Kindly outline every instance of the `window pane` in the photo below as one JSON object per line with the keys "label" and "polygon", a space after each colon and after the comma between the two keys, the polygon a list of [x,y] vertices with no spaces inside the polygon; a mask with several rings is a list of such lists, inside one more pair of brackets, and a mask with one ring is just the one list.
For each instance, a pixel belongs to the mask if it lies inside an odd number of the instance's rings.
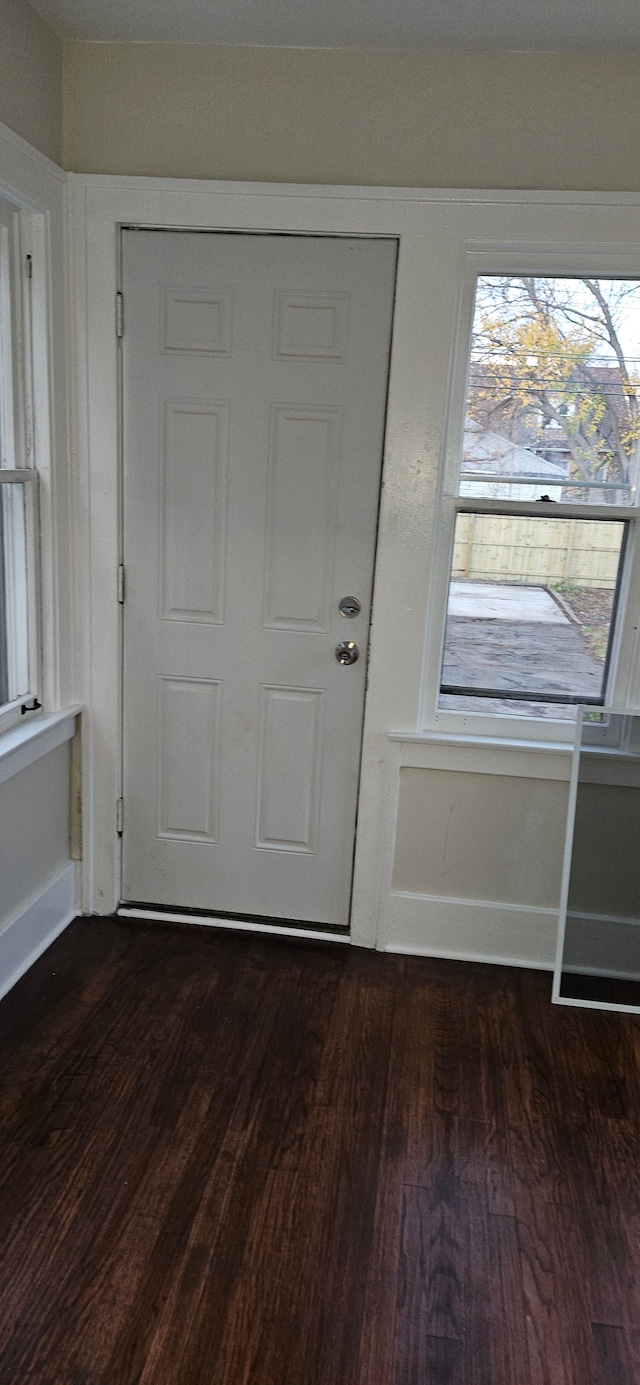
{"label": "window pane", "polygon": [[635,504],[640,454],[640,281],[550,277],[481,276],[477,282],[459,488],[460,495],[534,501],[546,494],[551,500],[589,504]]}
{"label": "window pane", "polygon": [[0,706],[29,692],[29,672],[27,606],[28,600],[25,486],[17,483],[0,485]]}
{"label": "window pane", "polygon": [[524,715],[541,714],[531,703],[549,704],[542,714],[556,717],[562,702],[602,702],[625,527],[624,521],[458,513],[456,521],[453,563],[449,592],[440,706],[459,710],[500,711]]}
{"label": "window pane", "polygon": [[15,466],[15,439],[13,433],[14,426],[12,396],[12,347],[10,285],[7,229],[0,226],[0,468],[11,468]]}

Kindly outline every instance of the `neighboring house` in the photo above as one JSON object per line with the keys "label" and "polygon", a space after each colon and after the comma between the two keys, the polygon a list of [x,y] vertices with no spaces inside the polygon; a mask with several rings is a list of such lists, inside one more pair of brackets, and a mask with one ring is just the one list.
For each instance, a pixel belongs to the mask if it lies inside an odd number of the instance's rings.
{"label": "neighboring house", "polygon": [[483,427],[473,419],[467,418],[464,429],[461,476],[470,478],[461,482],[460,493],[464,495],[517,500],[535,500],[543,493],[551,500],[558,501],[562,499],[562,484],[567,476],[567,468],[556,464],[494,431]]}
{"label": "neighboring house", "polygon": [[[509,394],[504,397],[487,398],[483,392],[475,390],[471,379],[469,393],[469,404],[473,411],[473,420],[467,419],[467,426],[472,423],[488,434],[493,433],[517,446],[530,450],[540,458],[560,468],[565,478],[576,477],[576,466],[570,444],[570,434],[557,418],[546,417],[542,410],[519,403]],[[564,395],[559,395],[556,404],[561,417],[568,418],[572,395],[577,395],[587,382],[589,389],[600,402],[602,413],[598,420],[598,432],[600,439],[599,459],[603,469],[591,479],[604,480],[611,479],[610,467],[604,463],[608,447],[615,456],[619,441],[632,425],[628,400],[623,389],[620,366],[596,361],[585,369],[583,377],[577,374],[567,381]],[[629,459],[630,479],[634,481],[638,463],[636,445],[635,456]],[[633,378],[636,367],[636,360],[630,358],[627,364]],[[597,503],[602,497],[593,492],[588,503]]]}

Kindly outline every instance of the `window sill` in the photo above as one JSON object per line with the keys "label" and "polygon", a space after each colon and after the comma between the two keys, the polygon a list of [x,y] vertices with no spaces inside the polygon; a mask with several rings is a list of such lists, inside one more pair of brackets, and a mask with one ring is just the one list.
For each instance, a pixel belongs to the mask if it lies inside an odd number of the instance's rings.
{"label": "window sill", "polygon": [[443,731],[390,731],[389,736],[390,741],[416,744],[432,744],[473,747],[501,750],[513,750],[561,754],[565,756],[572,754],[574,746],[573,740],[565,742],[559,741],[552,742],[534,739],[525,739],[479,734],[475,735]]}
{"label": "window sill", "polygon": [[30,765],[73,737],[75,730],[76,718],[82,710],[78,705],[61,711],[47,714],[0,734],[0,784],[4,783]]}

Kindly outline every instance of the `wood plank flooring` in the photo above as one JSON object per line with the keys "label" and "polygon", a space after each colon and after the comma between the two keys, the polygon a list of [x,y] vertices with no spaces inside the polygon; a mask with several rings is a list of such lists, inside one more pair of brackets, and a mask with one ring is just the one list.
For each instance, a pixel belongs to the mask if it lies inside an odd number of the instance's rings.
{"label": "wood plank flooring", "polygon": [[640,1022],[635,1017],[551,1007],[549,975],[478,965],[379,955],[353,949],[116,920],[77,920],[0,1005],[0,1385],[348,1385],[637,1385],[640,1380]]}

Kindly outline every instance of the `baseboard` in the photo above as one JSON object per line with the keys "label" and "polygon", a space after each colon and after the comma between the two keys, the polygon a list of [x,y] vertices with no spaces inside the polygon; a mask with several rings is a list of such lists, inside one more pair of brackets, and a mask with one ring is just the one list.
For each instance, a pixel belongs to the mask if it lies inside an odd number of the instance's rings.
{"label": "baseboard", "polygon": [[72,920],[76,916],[75,899],[75,863],[70,863],[14,916],[0,926],[0,1000],[8,992]]}
{"label": "baseboard", "polygon": [[384,948],[390,952],[465,960],[537,969],[552,970],[555,956],[558,916],[558,910],[469,899],[449,898],[393,891],[389,897]]}

